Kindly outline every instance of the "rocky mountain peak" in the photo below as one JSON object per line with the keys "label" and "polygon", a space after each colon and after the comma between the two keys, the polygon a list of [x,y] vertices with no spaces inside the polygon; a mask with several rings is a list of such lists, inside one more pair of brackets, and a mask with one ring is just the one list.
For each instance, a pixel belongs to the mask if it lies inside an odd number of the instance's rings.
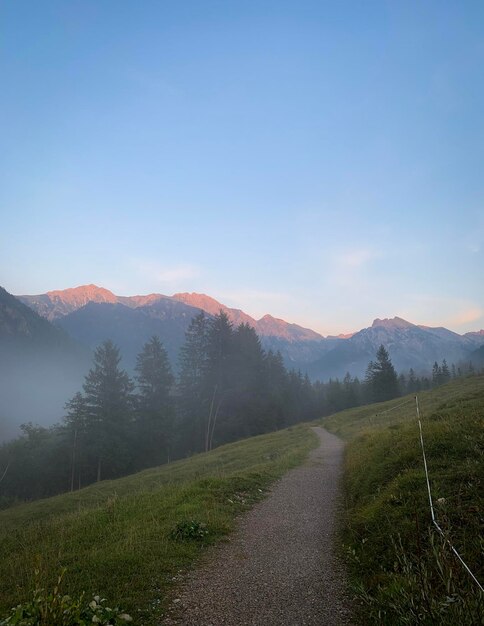
{"label": "rocky mountain peak", "polygon": [[46,295],[51,301],[59,301],[67,304],[69,303],[77,305],[89,302],[116,302],[116,297],[111,291],[93,284],[89,284],[63,290],[55,290],[47,292]]}
{"label": "rocky mountain peak", "polygon": [[382,319],[378,318],[375,319],[372,324],[372,328],[382,327],[387,329],[408,328],[415,326],[407,321],[399,317],[395,317],[393,318],[386,318]]}

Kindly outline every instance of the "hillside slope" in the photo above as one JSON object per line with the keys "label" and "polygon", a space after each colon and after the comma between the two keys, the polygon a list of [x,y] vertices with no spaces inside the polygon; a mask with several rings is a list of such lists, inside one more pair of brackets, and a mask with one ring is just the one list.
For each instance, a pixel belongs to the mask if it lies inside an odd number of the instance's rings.
{"label": "hillside slope", "polygon": [[[346,547],[355,590],[361,601],[360,623],[403,624],[439,624],[451,626],[458,624],[481,624],[484,620],[484,606],[482,594],[431,524],[428,499],[414,398],[409,397],[350,410],[326,418],[323,422],[327,428],[348,440],[345,474],[346,507],[345,528],[342,539]],[[484,581],[482,557],[482,524],[484,465],[484,375],[454,381],[419,396],[429,475],[438,522],[479,580]]]}
{"label": "hillside slope", "polygon": [[[85,591],[89,594],[98,593],[122,607],[146,626],[159,623],[167,592],[180,572],[197,558],[204,544],[217,541],[231,529],[236,515],[256,501],[272,481],[303,460],[311,448],[317,445],[317,437],[307,426],[303,425],[223,446],[214,451],[117,480],[99,483],[77,492],[11,508],[0,513],[0,616],[10,607],[25,599],[31,592],[35,568],[40,569],[43,587],[54,583],[61,568],[67,567],[65,592],[75,594]],[[177,523],[192,520],[206,524],[208,534],[200,541],[192,540],[178,541],[170,534]]]}
{"label": "hillside slope", "polygon": [[176,367],[180,348],[184,341],[186,331],[192,319],[200,310],[164,297],[141,307],[130,307],[117,303],[100,303],[90,302],[83,307],[57,320],[56,324],[76,340],[93,349],[107,339],[111,339],[120,349],[124,365],[132,372],[136,362],[136,357],[143,345],[154,335],[160,337],[174,367]]}

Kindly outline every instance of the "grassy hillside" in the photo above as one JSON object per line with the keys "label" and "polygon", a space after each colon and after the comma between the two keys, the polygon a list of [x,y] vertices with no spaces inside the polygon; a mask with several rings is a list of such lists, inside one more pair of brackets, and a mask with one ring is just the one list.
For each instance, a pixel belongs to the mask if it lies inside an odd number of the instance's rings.
{"label": "grassy hillside", "polygon": [[[431,525],[414,400],[398,408],[407,398],[342,412],[324,420],[325,427],[348,440],[345,471],[346,517],[343,537],[349,560],[354,585],[362,602],[361,624],[484,624],[484,597]],[[430,480],[439,523],[480,581],[484,580],[483,560],[484,406],[484,375],[452,382],[442,387],[419,395]]]}
{"label": "grassy hillside", "polygon": [[[34,570],[38,568],[43,586],[53,586],[61,569],[67,567],[64,588],[66,593],[78,594],[84,590],[88,594],[99,593],[134,616],[136,622],[146,625],[156,624],[166,600],[166,595],[178,574],[198,557],[203,546],[218,540],[232,528],[236,515],[261,497],[270,483],[303,460],[311,448],[317,445],[317,436],[306,426],[299,426],[227,445],[214,451],[114,481],[105,481],[76,492],[12,508],[0,513],[0,617],[12,606],[28,597],[34,585]],[[178,522],[194,520],[207,525],[208,534],[201,540],[175,540],[170,534]]]}

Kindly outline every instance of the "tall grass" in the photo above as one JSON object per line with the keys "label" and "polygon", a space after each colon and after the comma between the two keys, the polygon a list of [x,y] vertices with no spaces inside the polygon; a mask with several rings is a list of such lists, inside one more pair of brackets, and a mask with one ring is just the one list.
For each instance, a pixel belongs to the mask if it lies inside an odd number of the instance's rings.
{"label": "tall grass", "polygon": [[[365,624],[484,624],[483,595],[432,525],[431,521],[414,403],[387,413],[381,411],[399,403],[394,401],[383,406],[376,405],[332,416],[326,423],[331,429],[344,435],[350,442],[347,448],[345,473],[346,516],[343,532],[353,583],[361,602],[360,621]],[[479,376],[452,383],[421,396],[424,436],[432,491],[439,524],[478,578],[483,579],[483,555],[484,403],[484,376]]]}
{"label": "tall grass", "polygon": [[[262,496],[270,483],[304,459],[310,449],[318,444],[316,435],[305,425],[224,446],[214,451],[114,481],[106,481],[81,491],[11,508],[0,513],[0,615],[16,604],[28,598],[34,585],[34,570],[39,569],[45,587],[52,586],[63,567],[67,569],[64,581],[65,592],[73,595],[99,593],[131,614],[138,622],[147,626],[158,622],[171,588],[181,572],[197,559],[206,545],[219,540],[231,530],[237,515]],[[206,527],[208,533],[199,541],[177,540],[173,530],[186,520],[195,520]]]}

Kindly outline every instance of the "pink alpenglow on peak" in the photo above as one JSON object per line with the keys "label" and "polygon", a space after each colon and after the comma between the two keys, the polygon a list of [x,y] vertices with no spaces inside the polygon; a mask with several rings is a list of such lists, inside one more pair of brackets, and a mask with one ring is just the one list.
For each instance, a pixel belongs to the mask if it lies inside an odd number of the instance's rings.
{"label": "pink alpenglow on peak", "polygon": [[377,318],[372,322],[372,328],[381,327],[390,329],[401,328],[408,328],[414,326],[414,325],[407,321],[399,317],[395,317],[390,319],[388,318],[381,319]]}

